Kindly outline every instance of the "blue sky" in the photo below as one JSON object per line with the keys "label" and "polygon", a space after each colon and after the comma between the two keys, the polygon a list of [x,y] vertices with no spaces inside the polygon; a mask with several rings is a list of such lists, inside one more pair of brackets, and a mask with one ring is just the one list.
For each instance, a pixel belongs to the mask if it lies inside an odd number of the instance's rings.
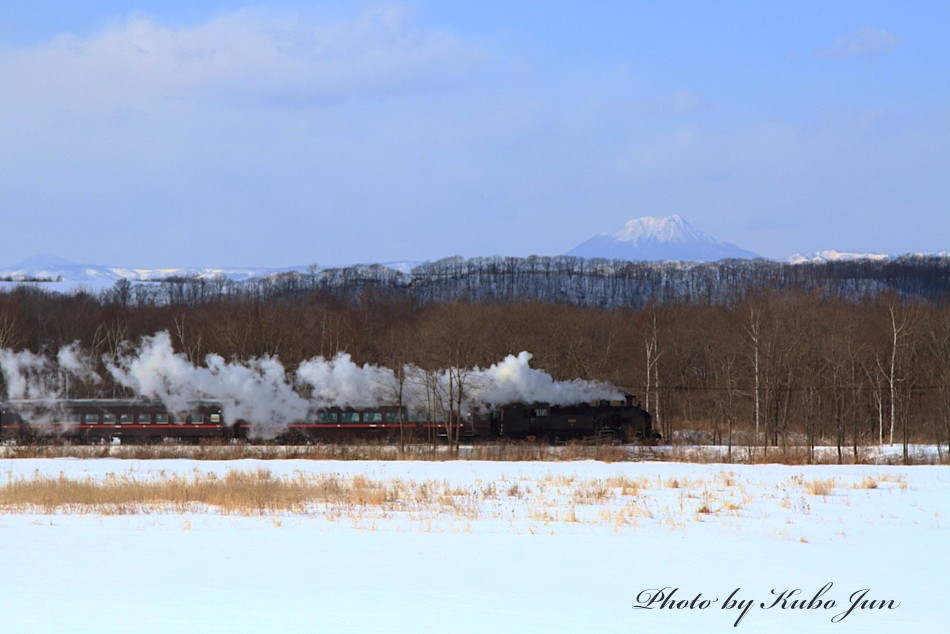
{"label": "blue sky", "polygon": [[715,236],[771,258],[823,249],[900,253],[950,250],[950,40],[950,4],[941,2],[548,2],[244,3],[223,1],[78,3],[8,0],[0,4],[0,202],[6,238],[3,265],[43,252],[78,261],[127,266],[280,266],[427,259],[451,255],[559,255],[596,233],[615,230],[631,217],[678,214]]}

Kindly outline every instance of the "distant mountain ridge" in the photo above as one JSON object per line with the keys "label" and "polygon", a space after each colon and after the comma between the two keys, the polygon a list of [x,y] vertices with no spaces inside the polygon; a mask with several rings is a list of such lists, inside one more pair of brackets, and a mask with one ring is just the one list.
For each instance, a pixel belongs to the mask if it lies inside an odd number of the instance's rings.
{"label": "distant mountain ridge", "polygon": [[578,245],[565,254],[570,256],[637,261],[663,261],[708,262],[726,259],[755,259],[761,256],[729,242],[719,240],[695,227],[676,213],[668,217],[643,217],[630,220],[617,231],[598,235]]}
{"label": "distant mountain ridge", "polygon": [[[178,278],[211,280],[222,279],[238,282],[290,273],[308,274],[314,265],[306,265],[276,268],[254,267],[229,267],[225,268],[203,267],[179,268],[132,268],[73,262],[52,254],[39,254],[9,266],[0,266],[0,286],[28,282],[43,283],[44,288],[61,291],[71,291],[82,288],[95,291],[112,287],[118,281],[123,279],[138,283],[158,282]],[[406,273],[421,262],[408,261],[385,263],[386,267]],[[319,266],[318,270],[334,267]]]}
{"label": "distant mountain ridge", "polygon": [[[318,271],[322,274],[355,267],[366,269],[368,264],[330,265],[306,265],[277,268],[251,267],[132,268],[73,262],[55,255],[40,254],[13,265],[0,266],[0,289],[22,283],[36,283],[49,290],[68,292],[80,289],[95,291],[111,288],[120,280],[143,284],[178,279],[224,280],[238,282],[292,276],[307,277]],[[628,221],[618,231],[598,235],[570,250],[564,255],[587,259],[595,258],[608,260],[656,262],[712,262],[730,259],[744,260],[761,259],[758,255],[735,245],[715,238],[697,228],[678,215],[666,217],[643,217]],[[863,253],[823,250],[803,254],[799,253],[774,262],[784,262],[791,265],[816,264],[862,260],[881,262],[893,260],[895,256],[878,253]],[[424,267],[428,262],[408,261],[380,263],[378,267],[401,276],[411,276],[417,267]],[[943,251],[928,256],[948,257],[950,252]]]}
{"label": "distant mountain ridge", "polygon": [[[77,282],[45,266],[29,272],[31,279],[11,279],[0,269],[0,289],[13,289],[21,285],[59,293],[83,291],[98,294],[104,301],[148,305],[198,305],[223,299],[279,300],[314,292],[357,302],[368,296],[408,299],[414,306],[465,299],[474,302],[553,301],[583,306],[640,308],[650,303],[726,302],[766,289],[794,289],[853,300],[890,292],[921,298],[950,296],[950,257],[909,255],[892,258],[847,260],[801,264],[762,259],[727,259],[714,262],[637,262],[564,256],[445,258],[432,262],[308,268],[304,271],[286,270],[247,279],[231,279],[217,269],[213,281],[183,274],[189,269],[125,269],[138,273],[137,277],[116,277],[123,269],[94,270],[75,264],[86,277]],[[60,261],[61,271],[68,274],[71,266]]]}
{"label": "distant mountain ridge", "polygon": [[[842,252],[835,250],[821,250],[819,251],[803,254],[795,254],[786,259],[787,262],[793,264],[816,263],[835,262],[859,260],[873,260],[878,261],[887,260],[891,258],[890,254],[872,253]],[[944,255],[945,253],[937,254]]]}
{"label": "distant mountain ridge", "polygon": [[73,262],[54,255],[39,254],[14,265],[0,268],[0,278],[11,281],[26,280],[47,280],[68,282],[77,285],[87,285],[98,288],[113,285],[117,280],[124,279],[137,282],[156,281],[173,277],[205,278],[210,279],[222,277],[234,280],[242,280],[277,272],[277,269],[251,268],[157,268],[153,269],[118,267]]}

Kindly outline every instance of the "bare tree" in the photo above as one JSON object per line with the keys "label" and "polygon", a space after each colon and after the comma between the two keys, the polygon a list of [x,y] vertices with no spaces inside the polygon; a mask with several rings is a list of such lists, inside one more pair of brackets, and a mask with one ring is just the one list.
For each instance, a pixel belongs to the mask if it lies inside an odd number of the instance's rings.
{"label": "bare tree", "polygon": [[[90,350],[92,359],[101,362],[107,362],[111,364],[116,364],[119,356],[130,344],[128,334],[128,324],[123,321],[113,321],[107,324],[101,322],[94,333]],[[113,383],[113,396],[116,396],[117,386]]]}
{"label": "bare tree", "polygon": [[753,394],[754,404],[754,431],[753,454],[760,441],[761,400],[761,383],[762,371],[761,354],[762,334],[761,321],[762,317],[761,310],[754,305],[750,305],[748,319],[745,328],[746,334],[752,346],[751,357],[754,380],[754,390]]}
{"label": "bare tree", "polygon": [[[879,355],[878,359],[879,371],[884,375],[889,394],[889,444],[894,445],[894,436],[898,421],[899,410],[901,403],[901,386],[908,380],[902,368],[903,354],[910,332],[911,325],[915,315],[914,307],[905,302],[899,302],[895,294],[891,294],[885,298],[889,339],[887,360],[883,362]],[[905,463],[908,459],[907,419],[905,415],[902,422],[903,432],[903,456]]]}
{"label": "bare tree", "polygon": [[0,315],[0,349],[10,348],[15,345],[15,332],[16,320],[15,316],[11,316],[7,311],[3,311]]}
{"label": "bare tree", "polygon": [[200,333],[190,340],[186,332],[186,314],[183,312],[174,316],[174,333],[186,356],[192,364],[198,363],[200,356],[200,352],[202,340],[202,334]]}

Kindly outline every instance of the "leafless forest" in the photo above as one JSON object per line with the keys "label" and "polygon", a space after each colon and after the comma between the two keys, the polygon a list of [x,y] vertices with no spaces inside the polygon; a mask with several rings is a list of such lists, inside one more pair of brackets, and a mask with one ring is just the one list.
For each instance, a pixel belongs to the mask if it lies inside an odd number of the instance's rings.
{"label": "leafless forest", "polygon": [[[106,293],[55,294],[24,285],[0,294],[0,348],[44,353],[76,341],[100,364],[140,337],[164,330],[194,364],[213,352],[232,359],[277,356],[290,371],[306,359],[346,352],[357,362],[397,368],[408,362],[426,368],[486,366],[525,349],[535,354],[533,364],[560,379],[603,379],[632,390],[652,413],[666,439],[680,439],[696,432],[715,442],[749,442],[752,437],[769,446],[831,444],[846,452],[877,442],[950,444],[950,307],[946,293],[946,262],[938,259],[892,268],[887,276],[878,265],[798,269],[784,265],[703,265],[693,272],[677,265],[647,265],[635,275],[630,268],[620,281],[595,272],[596,260],[581,272],[565,270],[565,258],[515,261],[506,275],[496,270],[503,260],[480,260],[472,280],[472,261],[454,259],[411,278],[380,268],[347,269],[238,284],[221,281],[170,280],[150,287],[121,282]],[[95,386],[73,386],[74,396],[119,395],[122,391],[108,382]],[[588,302],[547,295],[547,289],[588,289]],[[632,287],[635,276],[642,278],[635,298],[618,299],[619,286]],[[613,298],[594,294],[594,287],[607,288]],[[695,276],[708,280],[702,291]]]}

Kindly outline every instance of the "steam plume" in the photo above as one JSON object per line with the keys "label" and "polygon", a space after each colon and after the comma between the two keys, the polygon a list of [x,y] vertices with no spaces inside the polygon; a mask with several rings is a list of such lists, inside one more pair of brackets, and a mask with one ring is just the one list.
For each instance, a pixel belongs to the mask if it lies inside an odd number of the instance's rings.
{"label": "steam plume", "polygon": [[[348,354],[341,353],[329,360],[320,356],[301,363],[292,376],[276,357],[253,358],[243,361],[227,361],[218,354],[208,354],[200,364],[192,363],[184,354],[175,352],[170,335],[165,331],[141,338],[137,344],[127,342],[114,359],[103,358],[104,366],[115,383],[137,396],[161,401],[171,412],[186,412],[199,401],[219,401],[226,421],[247,421],[253,436],[272,437],[285,430],[290,423],[305,420],[316,410],[329,407],[366,408],[396,404],[400,393],[403,405],[414,411],[447,411],[451,394],[457,400],[459,383],[463,384],[463,412],[477,407],[490,408],[513,402],[566,405],[622,396],[612,384],[590,381],[555,381],[550,374],[530,366],[532,355],[525,351],[485,368],[448,368],[430,371],[411,365],[404,366],[402,387],[392,369],[369,364],[357,365]],[[92,368],[91,358],[74,343],[60,349],[53,360],[31,352],[0,349],[0,365],[8,399],[54,399],[60,396],[57,377],[65,373],[95,385],[103,380]]]}
{"label": "steam plume", "polygon": [[0,372],[2,372],[6,389],[7,399],[48,398],[53,395],[49,385],[51,368],[50,363],[46,358],[35,354],[27,350],[23,350],[16,352],[6,349],[0,349]]}
{"label": "steam plume", "polygon": [[298,382],[311,390],[313,403],[319,407],[337,406],[346,407],[374,407],[393,399],[398,390],[398,383],[393,371],[387,368],[366,364],[359,366],[353,362],[349,354],[341,353],[329,361],[320,356],[300,364],[296,374]]}
{"label": "steam plume", "polygon": [[599,399],[603,400],[618,399],[623,396],[617,388],[607,383],[581,380],[565,381],[555,381],[550,374],[530,367],[531,353],[523,351],[516,356],[510,354],[501,362],[482,370],[475,368],[473,384],[474,388],[473,399],[486,405],[497,406],[514,402],[539,402],[554,405],[569,405]]}
{"label": "steam plume", "polygon": [[119,358],[115,363],[107,362],[107,369],[117,383],[144,397],[161,400],[171,411],[184,411],[195,401],[212,400],[221,402],[225,419],[229,421],[244,420],[250,424],[255,435],[270,437],[284,429],[292,421],[305,419],[309,404],[287,383],[285,367],[274,357],[253,358],[243,363],[227,362],[219,355],[210,354],[205,357],[205,367],[193,365],[183,354],[174,352],[169,334],[161,332],[141,339],[138,346]]}

